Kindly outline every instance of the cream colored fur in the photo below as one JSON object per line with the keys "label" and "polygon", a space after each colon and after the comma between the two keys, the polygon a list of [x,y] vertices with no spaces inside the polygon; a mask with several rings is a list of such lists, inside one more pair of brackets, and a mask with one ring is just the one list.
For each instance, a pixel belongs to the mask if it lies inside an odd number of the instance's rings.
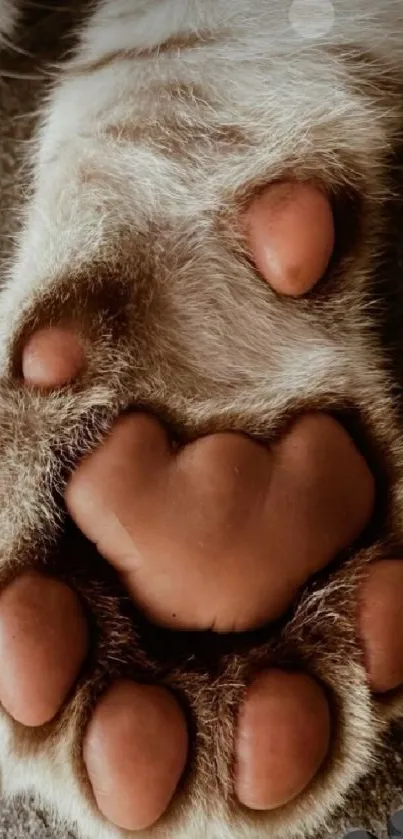
{"label": "cream colored fur", "polygon": [[[387,478],[387,511],[371,545],[345,556],[340,569],[306,589],[288,625],[255,641],[246,655],[235,644],[210,667],[193,671],[187,656],[175,652],[165,682],[181,690],[191,707],[197,731],[195,756],[186,785],[170,812],[152,831],[140,835],[180,839],[283,839],[330,834],[357,819],[377,830],[403,785],[397,744],[402,702],[374,703],[368,691],[353,619],[356,582],[370,557],[388,555],[390,539],[403,543],[403,449],[398,404],[392,393],[394,378],[377,320],[375,266],[385,247],[393,152],[402,137],[403,7],[399,0],[334,0],[335,24],[320,38],[303,38],[290,22],[288,2],[277,0],[103,0],[82,26],[75,55],[55,75],[30,152],[33,190],[21,217],[21,228],[0,299],[0,546],[3,584],[17,568],[47,560],[78,588],[98,626],[97,662],[84,677],[59,721],[34,737],[1,715],[0,756],[5,794],[31,791],[88,839],[110,839],[121,834],[100,820],[82,775],[80,742],[83,726],[100,690],[117,674],[158,676],[165,668],[150,654],[148,633],[135,635],[136,613],[123,616],[120,585],[94,563],[72,569],[62,556],[62,524],[54,495],[81,454],[97,444],[121,409],[141,403],[174,425],[183,438],[218,428],[242,429],[271,441],[296,411],[317,408],[354,413],[378,467]],[[260,664],[297,662],[326,682],[335,707],[335,735],[329,762],[307,793],[280,811],[255,815],[239,810],[232,797],[231,762],[235,710],[252,669]],[[305,302],[280,301],[252,270],[240,236],[234,234],[235,213],[263,184],[288,175],[318,180],[341,208],[341,223],[358,227],[318,294]],[[47,397],[26,392],[20,382],[18,360],[23,339],[35,326],[68,318],[74,317],[86,334],[91,365],[79,386]],[[10,37],[13,5],[0,0],[0,31]],[[394,771],[383,766],[386,753]]]}

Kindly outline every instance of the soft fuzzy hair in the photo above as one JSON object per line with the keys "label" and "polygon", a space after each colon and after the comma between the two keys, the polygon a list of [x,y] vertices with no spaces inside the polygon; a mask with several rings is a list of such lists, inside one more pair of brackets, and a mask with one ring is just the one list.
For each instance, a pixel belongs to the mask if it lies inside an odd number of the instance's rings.
{"label": "soft fuzzy hair", "polygon": [[[364,826],[383,836],[387,814],[399,801],[403,786],[401,696],[379,703],[369,693],[354,624],[356,587],[369,561],[403,549],[403,453],[401,429],[398,256],[403,60],[403,6],[400,0],[334,0],[334,17],[325,33],[294,24],[303,4],[272,0],[102,0],[77,4],[77,47],[53,74],[20,178],[11,163],[1,173],[2,202],[11,200],[20,220],[12,255],[5,249],[0,307],[0,523],[1,579],[3,585],[21,569],[39,565],[71,582],[86,605],[94,630],[94,648],[76,691],[55,722],[33,733],[0,714],[0,756],[4,794],[31,793],[86,839],[123,837],[97,813],[82,764],[81,735],[100,692],[117,676],[159,681],[174,688],[188,709],[195,738],[187,775],[170,809],[154,829],[137,835],[145,839],[286,839],[333,836],[351,826]],[[167,633],[149,626],[127,599],[114,575],[66,520],[60,500],[65,480],[80,456],[99,443],[121,410],[140,405],[157,413],[183,440],[217,429],[239,429],[271,442],[300,411],[322,409],[341,417],[364,450],[380,481],[378,516],[360,544],[305,589],[287,621],[244,639]],[[232,789],[234,719],[246,685],[257,668],[273,664],[306,669],[326,685],[335,721],[330,757],[310,788],[291,804],[270,813],[250,813],[236,804]],[[235,223],[237,213],[263,185],[285,177],[317,181],[332,198],[338,242],[330,269],[317,290],[304,301],[280,300],[255,272]],[[21,345],[35,327],[74,319],[86,335],[88,369],[76,384],[46,396],[27,391],[21,382]],[[3,65],[14,67],[0,91],[3,122],[1,142],[6,161],[18,116],[30,107],[9,52],[3,54]],[[9,39],[15,10],[9,0],[0,0],[0,29]],[[41,62],[41,38],[31,37],[38,57]]]}
{"label": "soft fuzzy hair", "polygon": [[10,36],[18,18],[18,4],[13,1],[15,0],[1,0],[0,5],[0,41],[6,37]]}

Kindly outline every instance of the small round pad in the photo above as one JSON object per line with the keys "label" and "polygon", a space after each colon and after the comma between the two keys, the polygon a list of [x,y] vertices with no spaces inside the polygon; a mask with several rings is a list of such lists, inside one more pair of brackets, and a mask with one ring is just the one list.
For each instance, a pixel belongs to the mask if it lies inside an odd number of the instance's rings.
{"label": "small round pad", "polygon": [[388,835],[389,839],[398,839],[399,837],[403,837],[403,809],[399,809],[388,821]]}

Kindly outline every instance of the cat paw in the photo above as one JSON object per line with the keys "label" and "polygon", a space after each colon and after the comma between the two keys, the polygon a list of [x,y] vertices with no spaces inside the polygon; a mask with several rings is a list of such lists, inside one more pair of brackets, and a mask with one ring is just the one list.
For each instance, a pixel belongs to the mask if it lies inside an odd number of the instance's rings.
{"label": "cat paw", "polygon": [[[341,824],[340,809],[346,804],[368,815],[372,799],[366,788],[381,748],[396,756],[399,730],[391,725],[399,714],[400,648],[395,644],[397,605],[386,598],[362,614],[357,633],[357,592],[371,560],[400,555],[401,541],[388,542],[388,534],[401,532],[401,437],[372,299],[374,263],[386,232],[379,199],[388,192],[387,166],[398,118],[394,96],[375,83],[369,61],[363,85],[356,83],[354,52],[340,59],[337,108],[318,113],[313,93],[319,76],[316,62],[303,63],[300,88],[283,63],[289,110],[275,96],[265,53],[252,62],[245,86],[243,63],[239,68],[235,97],[228,94],[220,56],[209,77],[203,56],[203,90],[181,76],[169,41],[159,64],[153,54],[108,55],[100,65],[89,40],[66,68],[46,107],[35,166],[35,189],[24,220],[19,248],[0,301],[0,544],[3,605],[35,573],[46,573],[53,595],[42,594],[58,645],[36,643],[40,607],[28,608],[32,661],[42,668],[65,659],[37,693],[18,651],[18,631],[4,622],[4,636],[13,650],[17,689],[6,682],[0,741],[5,792],[33,792],[89,839],[120,836],[120,826],[145,828],[156,818],[155,836],[197,837],[313,834]],[[238,215],[264,184],[292,179],[307,197],[305,233],[298,244],[300,276],[251,255]],[[370,472],[346,429],[350,429],[386,489],[370,529],[361,533],[372,512],[374,488]],[[152,799],[125,743],[136,739],[156,776]],[[322,249],[307,247],[313,199],[322,205]],[[262,227],[252,225],[247,211],[244,219],[252,248],[262,242]],[[325,73],[320,102],[333,101],[334,79]],[[377,654],[380,637],[392,652],[390,661]],[[27,714],[26,689],[17,690],[20,677],[34,697]],[[76,630],[71,648],[64,633],[71,620]],[[275,234],[270,255],[285,257]],[[285,231],[293,220],[282,195]],[[281,141],[272,146],[274,125],[282,125]]]}
{"label": "cat paw", "polygon": [[[161,601],[161,610],[152,617],[166,624],[170,609],[165,610],[176,587],[175,566],[182,577],[181,600],[176,604],[175,625],[187,624],[188,598],[192,598],[196,583],[186,577],[186,562],[197,567],[199,539],[194,533],[183,553],[183,525],[201,529],[208,539],[207,564],[215,554],[214,543],[222,530],[227,544],[232,532],[236,543],[241,542],[240,512],[232,518],[232,524],[217,523],[213,514],[217,506],[217,479],[227,512],[234,513],[233,492],[242,491],[240,511],[256,505],[255,490],[261,495],[259,460],[267,471],[263,451],[256,462],[256,444],[238,435],[219,435],[169,452],[177,483],[171,476],[169,494],[164,486],[168,435],[153,418],[135,415],[120,421],[104,445],[80,465],[68,483],[67,500],[69,511],[102,552],[103,536],[112,520],[119,521],[119,531],[114,531],[109,561],[125,578],[125,583],[135,601],[144,599],[139,561],[157,566],[148,570],[152,590],[158,590],[158,576],[166,571],[167,551],[142,546],[138,520],[144,526],[143,504],[150,504],[147,474],[152,478],[152,488],[160,484],[162,505],[182,503],[181,518],[175,522],[170,507],[165,513],[152,497],[149,531],[151,538],[161,533],[161,522],[167,521],[174,554]],[[84,733],[82,759],[96,805],[108,821],[126,830],[145,830],[162,816],[182,778],[188,758],[187,703],[162,687],[122,679],[109,687],[94,705]],[[250,680],[237,712],[234,733],[232,801],[260,813],[285,807],[307,789],[328,757],[331,740],[331,712],[325,688],[304,673],[271,669],[258,671]],[[12,718],[27,727],[43,726],[54,719],[73,688],[89,652],[90,634],[82,603],[70,588],[54,579],[27,573],[8,585],[0,598],[0,636],[4,663],[0,683],[0,700]],[[311,436],[312,426],[303,419],[285,443],[279,443],[281,466],[272,466],[266,492],[276,480],[276,469],[293,476],[287,492],[287,517],[277,508],[274,520],[285,530],[292,503],[294,474],[321,486],[321,511],[315,494],[311,502],[321,522],[333,519],[334,532],[342,541],[352,537],[351,527],[360,529],[371,510],[372,484],[369,472],[340,427],[323,417],[315,417],[315,435]],[[403,652],[398,633],[403,576],[403,563],[384,561],[373,565],[361,588],[357,627],[361,636],[370,686],[374,692],[388,692],[403,683]],[[346,511],[335,521],[335,508],[326,516],[326,479],[338,474],[335,463],[342,461],[339,478],[349,484],[358,481],[354,497],[367,497],[364,518],[361,504],[347,511],[358,519],[342,533]],[[285,608],[280,583],[289,583],[289,570],[284,579],[285,559],[274,572],[279,583],[273,597],[279,610]],[[325,474],[318,472],[318,429],[324,439],[330,430]],[[195,505],[189,487],[199,486],[207,463],[209,478],[202,505]],[[258,523],[248,522],[246,561],[253,561],[253,537]],[[302,461],[303,472],[299,475],[294,451],[306,449],[307,441],[316,447]],[[237,564],[231,542],[225,546],[235,565],[218,588],[227,588]],[[296,546],[289,559],[299,565],[304,564],[296,532]],[[211,618],[211,592],[197,604]],[[257,534],[269,555],[272,535]],[[306,542],[314,548],[319,541],[317,529]],[[133,486],[135,470],[142,470],[140,481]],[[332,464],[330,455],[339,445],[338,457]],[[250,596],[247,602],[256,608],[256,597]],[[214,618],[219,625],[222,619],[218,609]],[[270,495],[270,506],[276,507],[276,498]],[[225,554],[220,543],[219,554],[225,563]],[[313,569],[302,568],[307,578]],[[238,613],[238,598],[231,604]],[[209,575],[209,566],[204,563],[204,574]],[[340,458],[345,445],[347,458]],[[164,440],[163,450],[155,444]]]}
{"label": "cat paw", "polygon": [[[214,685],[219,658],[210,664],[201,682],[206,696],[200,696],[200,658],[192,675],[186,661],[169,667],[164,654],[164,634],[158,636],[158,660],[153,660],[152,647],[144,661],[141,640],[132,636],[136,656],[128,653],[127,627],[117,612],[109,632],[120,633],[119,639],[101,639],[109,620],[105,591],[93,584],[102,566],[100,555],[89,568],[84,548],[77,558],[65,546],[63,574],[74,582],[80,598],[59,581],[27,574],[6,587],[0,600],[1,636],[9,666],[4,668],[0,688],[1,704],[20,725],[17,742],[36,751],[40,763],[56,760],[48,739],[67,747],[66,728],[71,730],[69,761],[78,780],[81,798],[87,786],[87,805],[117,827],[143,831],[167,813],[168,825],[174,811],[177,786],[182,804],[195,793],[205,793],[206,760],[226,763],[226,807],[234,813],[277,811],[296,799],[312,782],[329,754],[331,716],[325,688],[305,674],[265,668],[267,651],[261,646],[254,674],[245,679],[249,658],[243,659],[244,676],[236,679],[239,696],[234,703],[232,758],[213,717],[204,750],[196,747],[198,738],[206,736],[204,716],[212,701],[227,704],[230,693],[224,666],[220,700]],[[373,482],[364,461],[340,425],[324,415],[303,416],[275,446],[268,449],[240,434],[210,435],[183,446],[173,443],[159,421],[140,413],[120,418],[99,450],[83,460],[67,483],[67,508],[78,527],[117,572],[134,602],[133,625],[139,627],[138,607],[154,622],[180,630],[247,630],[281,617],[307,579],[358,536],[373,508]],[[88,683],[91,617],[97,661]],[[117,648],[123,665],[114,682],[110,679]],[[219,808],[222,778],[210,778]],[[198,728],[189,770],[190,726]],[[31,736],[28,729],[40,727],[41,736]],[[287,537],[290,513],[295,527]],[[230,718],[226,710],[227,736]]]}

